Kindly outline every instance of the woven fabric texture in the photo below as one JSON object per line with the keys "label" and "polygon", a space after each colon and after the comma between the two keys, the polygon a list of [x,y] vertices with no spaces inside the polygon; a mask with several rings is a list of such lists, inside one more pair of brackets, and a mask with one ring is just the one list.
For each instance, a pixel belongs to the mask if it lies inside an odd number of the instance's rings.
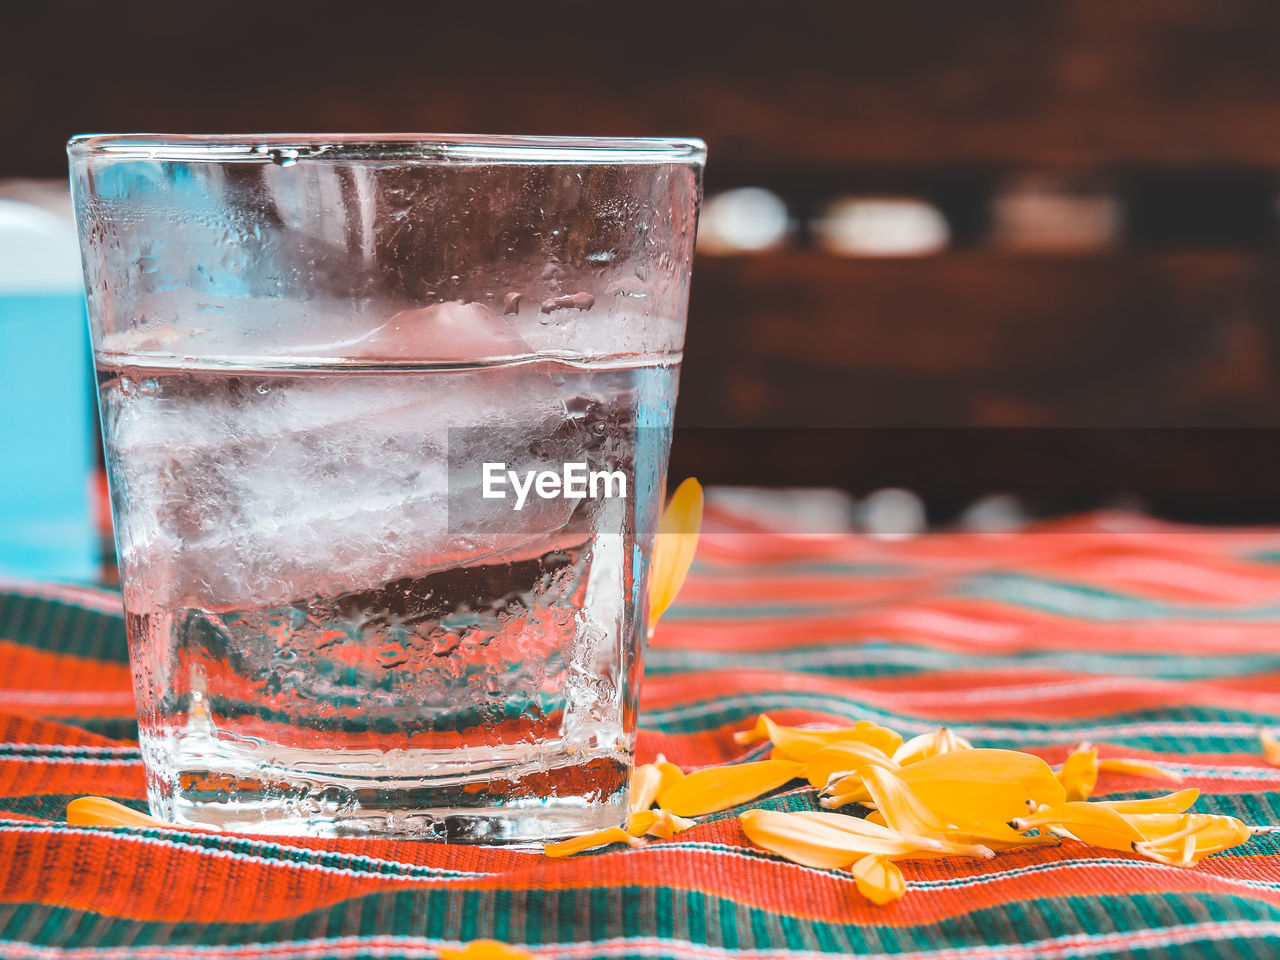
{"label": "woven fabric texture", "polygon": [[[1249,842],[1187,871],[1076,843],[1007,852],[990,861],[948,859],[903,862],[908,893],[886,908],[865,901],[848,875],[796,866],[750,846],[731,809],[672,839],[558,860],[500,849],[362,840],[295,840],[177,830],[68,827],[65,804],[79,795],[104,795],[145,810],[119,594],[103,590],[29,583],[0,586],[0,958],[424,958],[475,938],[496,938],[548,957],[736,958],[853,955],[885,958],[1280,957],[1280,772],[1261,757],[1257,730],[1280,721],[1280,530],[1202,530],[1123,515],[1095,514],[1004,536],[943,534],[899,541],[783,534],[711,509],[693,575],[648,649],[638,759],[661,753],[685,768],[763,757],[768,745],[742,748],[732,737],[764,710],[788,725],[871,719],[910,736],[946,724],[978,745],[1022,749],[1059,764],[1077,741],[1092,741],[1104,756],[1156,760],[1202,791],[1196,810],[1234,815],[1261,828]],[[1119,799],[1168,792],[1163,781],[1104,772],[1096,795]],[[814,793],[795,784],[753,805],[778,809],[812,809]]]}

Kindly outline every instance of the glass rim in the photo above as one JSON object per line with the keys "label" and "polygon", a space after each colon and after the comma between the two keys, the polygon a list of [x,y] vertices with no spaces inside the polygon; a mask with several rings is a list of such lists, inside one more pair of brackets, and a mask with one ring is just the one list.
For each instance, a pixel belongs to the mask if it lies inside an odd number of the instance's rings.
{"label": "glass rim", "polygon": [[680,163],[699,166],[705,162],[706,144],[697,138],[637,138],[413,133],[181,134],[130,133],[126,134],[77,134],[67,142],[67,153],[73,159],[96,157],[143,160],[223,163],[246,162],[289,164],[302,160],[389,162],[462,162],[625,164]]}

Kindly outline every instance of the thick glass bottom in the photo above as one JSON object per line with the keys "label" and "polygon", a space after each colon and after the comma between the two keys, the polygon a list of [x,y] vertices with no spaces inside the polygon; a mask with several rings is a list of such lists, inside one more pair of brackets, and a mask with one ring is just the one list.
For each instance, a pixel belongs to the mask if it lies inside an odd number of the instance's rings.
{"label": "thick glass bottom", "polygon": [[262,834],[326,837],[373,837],[453,843],[517,845],[532,848],[553,841],[620,824],[625,820],[630,760],[616,753],[548,758],[546,744],[540,745],[536,762],[527,757],[529,749],[484,750],[486,761],[479,762],[474,751],[406,750],[379,753],[375,751],[303,750],[186,736],[180,739],[144,742],[149,802],[153,815],[179,825]]}

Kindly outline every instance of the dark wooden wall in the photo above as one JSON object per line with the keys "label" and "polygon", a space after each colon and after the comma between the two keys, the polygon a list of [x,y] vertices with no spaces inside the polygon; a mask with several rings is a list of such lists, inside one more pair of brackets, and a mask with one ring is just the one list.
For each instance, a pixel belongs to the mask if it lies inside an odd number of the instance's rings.
{"label": "dark wooden wall", "polygon": [[[1270,0],[1006,0],[772,3],[250,3],[186,4],[139,0],[129,4],[10,3],[0,30],[0,175],[62,175],[65,136],[82,131],[405,130],[701,136],[709,142],[708,191],[758,184],[781,194],[799,225],[794,241],[778,253],[698,258],[674,469],[721,481],[913,486],[948,508],[985,489],[1015,489],[1053,509],[1080,506],[1133,490],[1163,511],[1201,517],[1280,517],[1280,445],[1269,441],[1280,420],[1280,250],[1275,217],[1280,168],[1280,5]],[[1004,184],[1029,173],[1104,185],[1121,209],[1121,229],[1110,246],[1078,253],[1026,253],[1004,247],[990,230],[992,203]],[[814,245],[809,224],[830,197],[884,191],[927,197],[951,218],[954,247],[932,258],[877,260],[833,256]]]}

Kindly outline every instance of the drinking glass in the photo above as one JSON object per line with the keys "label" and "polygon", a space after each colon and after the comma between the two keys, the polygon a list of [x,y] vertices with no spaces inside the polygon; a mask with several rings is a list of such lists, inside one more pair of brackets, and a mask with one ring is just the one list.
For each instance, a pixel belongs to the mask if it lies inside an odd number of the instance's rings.
{"label": "drinking glass", "polygon": [[705,147],[698,141],[418,135],[78,136],[68,144],[141,741],[152,814],[176,823],[280,834],[395,836],[463,842],[533,844],[616,824],[625,818],[647,610],[646,567],[662,502]]}

